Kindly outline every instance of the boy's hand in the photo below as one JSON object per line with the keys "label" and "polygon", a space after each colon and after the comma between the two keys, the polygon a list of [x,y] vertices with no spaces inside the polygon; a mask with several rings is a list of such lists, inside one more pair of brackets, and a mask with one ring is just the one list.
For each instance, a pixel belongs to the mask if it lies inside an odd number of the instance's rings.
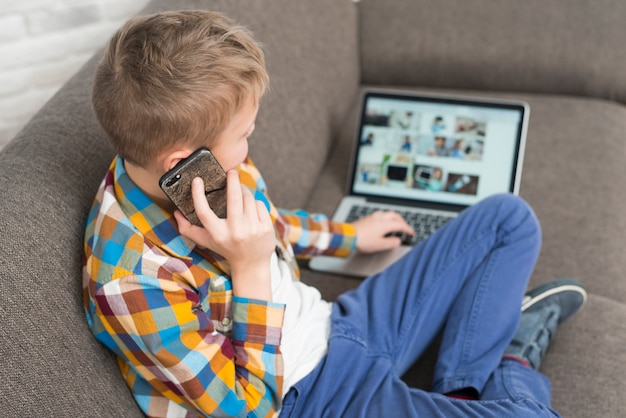
{"label": "boy's hand", "polygon": [[174,212],[178,224],[180,233],[202,246],[208,248],[224,257],[230,263],[234,294],[241,297],[271,300],[270,271],[270,257],[276,246],[274,228],[268,212],[264,204],[255,200],[250,191],[241,185],[237,171],[231,170],[227,173],[227,218],[221,219],[210,209],[204,194],[204,186],[201,178],[195,178],[192,184],[192,195],[195,209],[203,227],[193,225],[178,211]]}
{"label": "boy's hand", "polygon": [[357,250],[366,253],[388,250],[397,247],[401,245],[401,238],[394,236],[385,237],[385,235],[394,232],[402,232],[411,235],[415,234],[413,228],[406,222],[402,216],[395,212],[389,211],[377,211],[352,223],[356,229],[357,237]]}

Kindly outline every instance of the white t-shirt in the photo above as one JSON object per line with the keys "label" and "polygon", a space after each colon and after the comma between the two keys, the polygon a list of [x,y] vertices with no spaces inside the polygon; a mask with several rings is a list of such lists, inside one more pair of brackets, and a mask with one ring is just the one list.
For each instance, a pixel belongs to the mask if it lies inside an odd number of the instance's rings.
{"label": "white t-shirt", "polygon": [[274,253],[271,260],[271,279],[273,302],[286,304],[282,334],[281,348],[284,364],[284,371],[283,394],[287,393],[292,386],[307,375],[316,367],[327,352],[330,329],[330,318],[332,307],[331,303],[322,299],[319,291],[315,288],[293,279],[288,264]]}

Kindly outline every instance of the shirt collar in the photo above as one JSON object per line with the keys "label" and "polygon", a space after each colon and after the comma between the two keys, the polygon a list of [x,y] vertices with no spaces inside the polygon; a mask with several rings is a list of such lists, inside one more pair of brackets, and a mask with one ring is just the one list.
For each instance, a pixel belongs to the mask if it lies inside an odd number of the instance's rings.
{"label": "shirt collar", "polygon": [[140,189],[129,177],[124,167],[123,159],[118,156],[113,164],[112,170],[114,175],[114,190],[116,199],[129,220],[138,231],[155,245],[176,256],[186,258],[190,256],[196,244],[192,241],[180,235],[173,214],[166,211],[157,204]]}

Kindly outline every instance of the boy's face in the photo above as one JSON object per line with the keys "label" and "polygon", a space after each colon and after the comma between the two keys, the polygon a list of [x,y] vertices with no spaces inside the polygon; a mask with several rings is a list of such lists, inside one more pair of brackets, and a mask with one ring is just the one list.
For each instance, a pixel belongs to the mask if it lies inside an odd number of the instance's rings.
{"label": "boy's face", "polygon": [[258,112],[258,102],[251,99],[249,99],[235,115],[231,121],[218,137],[210,148],[211,151],[225,171],[233,169],[240,165],[244,161],[248,154],[248,138],[254,130],[256,117]]}

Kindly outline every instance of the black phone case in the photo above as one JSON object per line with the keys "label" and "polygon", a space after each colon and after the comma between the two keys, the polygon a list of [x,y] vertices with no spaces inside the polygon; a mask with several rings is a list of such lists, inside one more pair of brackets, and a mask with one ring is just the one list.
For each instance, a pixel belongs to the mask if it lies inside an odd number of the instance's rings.
{"label": "black phone case", "polygon": [[159,185],[168,197],[192,224],[202,226],[196,214],[192,199],[191,186],[192,180],[196,177],[200,177],[204,182],[206,197],[210,207],[220,218],[226,218],[226,175],[222,167],[208,149],[201,148],[179,163],[160,178]]}

